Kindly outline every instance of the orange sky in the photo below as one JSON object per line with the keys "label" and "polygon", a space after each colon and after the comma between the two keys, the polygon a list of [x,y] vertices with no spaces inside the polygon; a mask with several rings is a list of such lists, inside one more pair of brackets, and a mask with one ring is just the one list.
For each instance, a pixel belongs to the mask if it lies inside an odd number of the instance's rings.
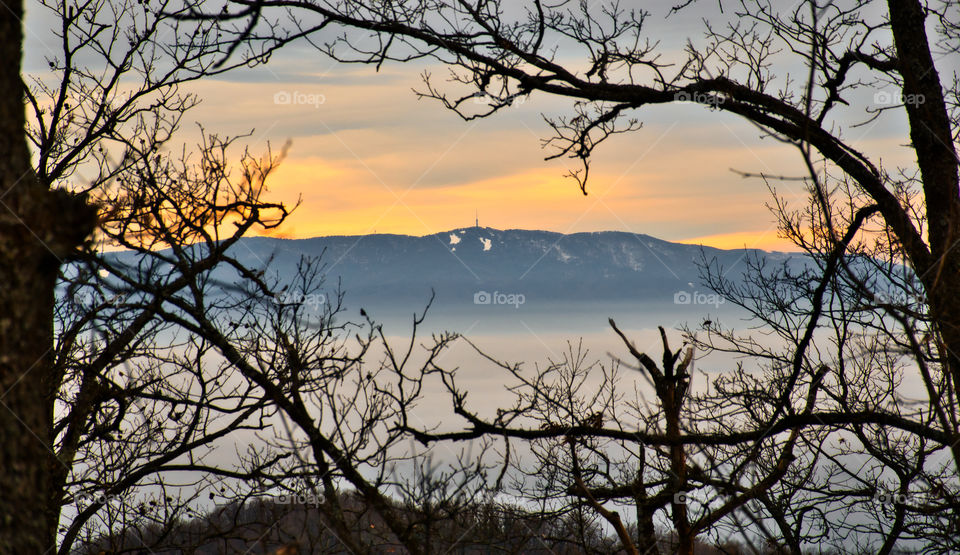
{"label": "orange sky", "polygon": [[[766,206],[772,198],[763,181],[739,177],[731,169],[785,175],[802,175],[801,161],[794,148],[772,140],[761,140],[757,129],[733,117],[691,103],[646,109],[635,114],[645,123],[641,130],[609,139],[594,155],[588,197],[564,173],[578,165],[570,160],[545,162],[541,142],[550,133],[540,114],[569,114],[569,101],[540,95],[487,119],[465,122],[432,100],[418,101],[411,89],[420,86],[417,68],[400,65],[375,72],[369,67],[317,63],[317,71],[292,70],[281,60],[264,68],[227,74],[226,78],[201,80],[189,86],[203,102],[188,115],[211,132],[223,135],[252,134],[239,143],[255,154],[265,152],[268,144],[277,152],[289,141],[288,155],[268,183],[272,200],[302,204],[274,235],[297,238],[342,234],[393,233],[423,235],[473,225],[476,212],[483,227],[541,229],[565,233],[610,230],[647,234],[667,240],[726,248],[750,247],[771,250],[793,250],[792,245],[778,237],[775,219]],[[848,139],[865,151],[886,153],[886,164],[897,158],[898,133],[878,133],[874,125],[858,130]],[[801,183],[789,181],[773,185],[792,206],[801,208],[807,199]],[[198,129],[187,120],[182,127],[184,142],[197,143]]]}
{"label": "orange sky", "polygon": [[[645,124],[641,130],[609,139],[594,155],[589,196],[583,196],[573,181],[563,177],[574,161],[545,162],[540,140],[549,134],[540,114],[569,114],[569,101],[539,96],[488,119],[465,122],[432,100],[418,100],[411,89],[419,86],[418,68],[398,65],[376,72],[366,66],[341,66],[317,61],[316,71],[285,73],[289,67],[272,62],[265,77],[254,71],[227,75],[233,80],[200,81],[192,88],[204,101],[192,115],[212,130],[223,133],[255,132],[246,142],[254,150],[291,141],[290,153],[269,184],[275,198],[303,203],[278,234],[289,238],[337,234],[394,233],[421,235],[472,225],[478,211],[481,225],[498,228],[544,229],[561,232],[616,230],[648,234],[668,240],[730,248],[752,247],[791,251],[791,245],[777,236],[774,218],[765,206],[772,198],[762,180],[741,178],[730,169],[786,175],[803,175],[796,149],[771,140],[761,140],[757,129],[729,115],[688,104],[644,109],[637,114]],[[870,152],[894,153],[899,136],[884,137],[872,125],[848,135],[850,140]],[[774,184],[793,206],[802,207],[806,197],[800,182]],[[279,93],[300,101],[276,105],[273,97]]]}
{"label": "orange sky", "polygon": [[[618,230],[649,234],[666,239],[734,248],[746,246],[783,250],[789,246],[777,238],[771,215],[763,205],[770,197],[762,182],[743,180],[728,168],[768,171],[792,163],[790,151],[771,141],[760,143],[748,128],[726,117],[710,130],[721,135],[715,142],[704,140],[703,125],[688,126],[672,120],[654,121],[634,134],[615,138],[598,152],[592,168],[589,196],[582,195],[574,181],[563,177],[573,161],[544,162],[539,140],[548,134],[538,112],[553,109],[548,99],[537,99],[488,120],[464,122],[431,101],[417,101],[410,88],[418,82],[400,66],[387,75],[359,71],[335,84],[207,81],[193,87],[204,103],[193,115],[217,132],[238,133],[257,128],[247,143],[254,151],[292,141],[289,155],[269,182],[274,197],[290,202],[302,198],[302,204],[278,234],[290,237],[381,232],[421,235],[472,225],[478,211],[481,225],[499,228],[544,229],[561,232]],[[273,96],[278,91],[324,99],[316,105],[274,104]]]}
{"label": "orange sky", "polygon": [[[253,134],[241,143],[255,153],[291,142],[290,154],[269,182],[273,200],[303,203],[276,234],[289,237],[373,233],[429,234],[473,224],[476,211],[482,225],[499,228],[543,229],[560,232],[614,230],[642,233],[668,240],[730,248],[751,247],[788,251],[793,246],[777,237],[775,219],[765,206],[772,198],[763,181],[738,177],[731,169],[794,176],[805,173],[796,149],[770,139],[762,140],[758,129],[730,115],[691,103],[644,108],[631,114],[644,123],[643,129],[609,139],[594,153],[589,196],[583,197],[575,183],[562,175],[579,166],[572,160],[545,162],[541,142],[551,134],[542,116],[571,115],[571,101],[537,94],[489,118],[466,122],[433,100],[418,100],[412,89],[422,89],[421,72],[430,71],[443,89],[447,69],[437,65],[389,64],[377,71],[371,66],[337,64],[307,45],[289,47],[274,54],[268,64],[190,83],[181,90],[194,92],[203,102],[182,121],[182,139],[196,144],[198,121],[210,132],[226,135]],[[909,140],[901,114],[894,110],[864,126],[844,128],[844,139],[895,174],[895,165],[914,162],[901,145]],[[28,24],[27,67],[40,74],[49,37]],[[801,183],[789,181],[773,184],[792,207],[803,208],[806,196]],[[692,32],[702,25],[697,16],[690,21],[665,20],[664,26]],[[851,121],[862,121],[865,105],[854,102],[849,110],[859,111]],[[679,53],[682,43],[664,45],[668,55]],[[679,40],[683,33],[667,33]]]}

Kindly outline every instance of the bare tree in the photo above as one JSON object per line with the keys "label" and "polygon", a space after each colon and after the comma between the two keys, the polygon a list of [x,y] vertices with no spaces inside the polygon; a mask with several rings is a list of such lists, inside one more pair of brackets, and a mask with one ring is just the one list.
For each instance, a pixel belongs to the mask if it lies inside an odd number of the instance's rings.
{"label": "bare tree", "polygon": [[[55,362],[64,377],[60,385],[55,422],[57,466],[50,509],[62,523],[59,552],[68,553],[80,533],[103,534],[103,530],[146,522],[169,525],[196,508],[195,500],[210,493],[225,499],[217,478],[229,479],[242,490],[242,481],[261,477],[281,456],[242,452],[235,463],[206,460],[231,458],[212,452],[218,443],[228,449],[235,435],[268,429],[272,406],[257,392],[236,381],[207,339],[181,330],[165,314],[179,302],[200,303],[202,309],[221,318],[233,311],[236,303],[218,292],[223,285],[212,278],[234,262],[227,252],[254,226],[271,227],[285,219],[285,207],[260,201],[266,179],[277,160],[243,157],[239,179],[232,177],[226,151],[232,140],[213,137],[199,149],[201,160],[175,162],[154,153],[133,159],[108,194],[111,212],[102,219],[100,232],[127,251],[110,253],[87,252],[65,268],[57,314]],[[178,491],[172,495],[167,484],[173,475]],[[60,515],[64,504],[72,508],[68,515]]]}
{"label": "bare tree", "polygon": [[[215,14],[207,14],[201,1],[183,16],[204,21],[245,21],[230,39],[252,45],[276,47],[306,35],[321,37],[331,26],[353,30],[318,44],[324,53],[346,62],[373,63],[428,57],[449,65],[455,80],[472,89],[455,98],[432,86],[428,75],[424,95],[434,97],[467,118],[486,116],[510,105],[516,96],[540,92],[573,98],[577,116],[553,120],[560,156],[569,155],[587,162],[593,149],[612,133],[633,128],[623,117],[640,107],[695,99],[713,108],[743,117],[768,135],[796,146],[810,169],[813,194],[825,197],[833,182],[846,180],[869,201],[860,219],[874,218],[883,224],[918,276],[942,341],[945,368],[958,388],[960,329],[954,319],[959,258],[952,237],[958,236],[957,131],[957,84],[944,88],[933,54],[940,52],[943,64],[958,51],[956,14],[948,3],[890,2],[802,3],[784,11],[767,2],[744,1],[720,4],[730,15],[724,25],[709,24],[703,47],[690,42],[683,64],[667,67],[647,38],[648,13],[612,5],[590,11],[586,3],[564,2],[549,6],[535,0],[507,10],[500,2],[392,2],[387,4],[352,1],[295,2],[279,0],[234,2]],[[835,112],[863,90],[873,92],[886,83],[897,89],[893,105],[867,106],[863,111],[869,119],[890,109],[902,109],[909,120],[911,145],[917,156],[917,171],[894,176],[841,138],[842,128],[852,124]],[[566,67],[555,61],[557,44],[578,48],[585,58],[583,68]],[[799,63],[808,70],[802,83],[775,76],[775,64]],[[468,100],[479,96],[493,99],[491,110],[475,113]],[[921,205],[907,204],[900,191],[916,188]],[[844,230],[837,228],[831,242],[840,247]],[[587,174],[576,174],[585,191]],[[676,11],[697,4],[685,1]]]}
{"label": "bare tree", "polygon": [[[960,82],[951,65],[959,51],[958,14],[950,2],[890,1],[804,2],[787,6],[761,1],[721,2],[717,19],[705,24],[703,39],[690,38],[683,59],[667,61],[658,50],[647,12],[610,4],[478,1],[399,2],[252,0],[229,2],[227,8],[208,13],[204,2],[195,2],[185,18],[243,24],[227,39],[238,45],[275,48],[308,35],[323,53],[341,61],[372,64],[430,58],[449,67],[453,83],[438,87],[427,74],[421,95],[434,98],[466,119],[484,117],[510,106],[517,97],[540,92],[572,99],[574,114],[548,120],[556,134],[546,143],[585,165],[572,175],[586,194],[590,155],[609,135],[637,130],[636,109],[688,100],[744,118],[768,137],[795,146],[808,174],[780,176],[741,172],[746,177],[804,182],[811,196],[808,209],[792,214],[778,199],[774,209],[785,234],[812,255],[813,267],[772,269],[756,265],[754,286],[739,291],[708,270],[706,281],[747,307],[775,332],[780,344],[770,346],[718,326],[685,338],[698,348],[751,355],[754,364],[715,381],[716,394],[692,396],[683,384],[682,359],[663,342],[667,355],[659,366],[643,353],[631,353],[657,393],[657,410],[644,416],[664,426],[655,433],[616,426],[599,429],[553,386],[515,373],[529,400],[489,420],[467,410],[461,391],[450,385],[456,409],[471,429],[445,436],[409,428],[423,442],[500,436],[556,442],[542,459],[563,470],[563,488],[579,487],[583,499],[620,531],[626,527],[597,497],[603,488],[590,482],[599,470],[586,466],[580,448],[605,461],[605,454],[581,437],[643,442],[640,453],[652,448],[662,465],[659,480],[641,475],[633,485],[660,484],[653,509],[693,483],[733,497],[691,519],[686,506],[673,502],[670,513],[681,552],[692,552],[691,538],[717,524],[744,531],[733,513],[749,498],[761,503],[752,524],[774,544],[797,553],[805,544],[865,530],[884,538],[876,547],[887,553],[902,541],[917,537],[946,552],[954,548],[956,474],[960,464],[955,402],[960,393],[960,251],[954,248],[960,233],[960,191],[956,145],[960,132]],[[844,132],[892,112],[905,116],[917,165],[893,170],[846,139]],[[901,495],[924,488],[932,503],[876,503],[877,493],[886,487]],[[834,524],[836,504],[855,499],[868,522]],[[693,427],[678,437],[681,398],[709,431]],[[918,377],[924,392],[917,398],[896,394],[906,377]],[[649,518],[640,512],[637,534],[643,547],[652,546]],[[540,427],[513,426],[514,418],[541,413]],[[581,53],[581,63],[560,63],[557,47]],[[747,464],[756,464],[757,479],[744,481],[740,474]],[[562,423],[550,421],[551,405],[567,410]],[[646,459],[635,455],[628,468],[646,468]],[[689,468],[691,455],[685,445],[704,458]],[[853,465],[868,460],[867,479]],[[674,13],[699,4],[692,0],[675,6]],[[804,67],[802,81],[787,73]]]}
{"label": "bare tree", "polygon": [[3,398],[3,415],[0,419],[0,440],[4,445],[0,459],[0,487],[4,492],[0,505],[0,550],[11,552],[43,552],[51,543],[55,528],[47,509],[50,467],[56,462],[50,457],[53,403],[55,392],[51,358],[54,291],[59,262],[84,241],[95,226],[95,213],[82,198],[53,190],[39,179],[31,167],[24,129],[23,84],[20,74],[23,6],[21,2],[6,3],[0,19],[3,61],[0,65],[0,112],[2,165],[0,191],[4,198],[0,238],[0,317],[0,386]]}
{"label": "bare tree", "polygon": [[[841,537],[872,536],[875,552],[890,552],[900,545],[924,545],[927,552],[949,552],[957,549],[954,532],[960,519],[956,509],[957,481],[954,439],[957,434],[957,404],[949,375],[943,372],[933,319],[920,280],[882,226],[867,230],[854,241],[854,234],[864,223],[862,194],[850,186],[834,189],[831,203],[816,201],[803,210],[787,210],[782,202],[776,205],[784,233],[808,253],[810,264],[804,267],[773,267],[751,260],[753,281],[740,285],[722,278],[722,268],[705,264],[704,276],[709,285],[745,309],[788,348],[772,348],[716,323],[703,329],[696,346],[703,351],[723,351],[770,361],[787,370],[800,364],[804,375],[821,375],[821,410],[842,416],[822,423],[824,431],[803,450],[811,456],[786,481],[791,491],[784,506],[786,519],[799,535],[806,527],[811,541],[836,541]],[[798,360],[796,347],[808,333],[795,322],[809,320],[811,311],[822,313],[819,328],[810,332],[811,347]],[[842,254],[830,240],[831,225],[848,229]],[[779,371],[773,383],[785,383],[792,374]],[[775,398],[768,392],[760,402],[770,405]],[[838,515],[855,514],[855,523]],[[819,232],[800,233],[818,226]]]}
{"label": "bare tree", "polygon": [[[223,254],[216,248],[182,266],[179,281],[165,283],[163,290],[138,290],[124,301],[97,276],[96,253],[104,236],[124,246],[155,247],[171,237],[150,236],[152,217],[173,228],[178,247],[209,237],[212,230],[195,228],[238,223],[220,245],[226,249],[250,228],[287,215],[283,206],[261,202],[262,185],[273,159],[247,175],[246,188],[225,189],[225,167],[204,166],[197,174],[160,153],[194,99],[177,91],[179,84],[237,66],[226,62],[227,49],[209,35],[210,26],[184,23],[164,14],[165,4],[93,1],[40,3],[57,16],[58,53],[50,53],[48,73],[24,81],[20,76],[21,3],[5,6],[3,21],[5,53],[3,125],[6,157],[3,242],[2,341],[8,354],[2,364],[4,492],[0,507],[0,551],[45,553],[55,546],[64,495],[126,487],[185,453],[220,433],[214,429],[192,430],[163,446],[131,455],[123,419],[136,412],[131,402],[143,394],[176,403],[171,389],[177,380],[196,373],[198,362],[182,359],[151,342],[150,335],[164,332],[156,317],[164,296],[191,287]],[[219,395],[237,401],[235,415],[251,416],[264,406],[208,381],[212,400]],[[142,367],[143,374],[118,380],[124,364],[149,353],[156,356]],[[231,141],[216,140],[200,153],[204,162],[226,164],[219,149]],[[85,301],[64,306],[63,291],[56,292],[58,277]],[[163,365],[179,366],[178,378],[157,384]],[[210,349],[201,342],[189,344],[198,358]],[[224,426],[226,431],[248,425],[241,419]],[[151,421],[155,407],[139,414]],[[158,440],[143,429],[139,439]],[[255,160],[247,159],[246,169],[255,170]]]}
{"label": "bare tree", "polygon": [[[10,442],[11,494],[0,511],[13,531],[4,549],[27,552],[51,543],[64,491],[92,494],[165,486],[159,476],[213,437],[251,427],[265,429],[259,418],[275,418],[288,426],[263,455],[232,476],[271,488],[317,495],[334,535],[358,552],[392,541],[414,553],[431,551],[440,521],[486,489],[484,456],[463,459],[440,489],[405,483],[389,470],[404,459],[395,449],[409,433],[426,444],[473,441],[526,441],[539,464],[532,484],[519,479],[532,468],[514,460],[518,491],[539,506],[540,516],[566,516],[582,547],[601,517],[618,535],[618,550],[692,552],[698,536],[722,542],[738,533],[759,552],[761,543],[797,554],[808,544],[858,533],[880,535],[879,551],[889,552],[905,540],[919,539],[946,553],[955,548],[957,443],[959,255],[951,248],[960,224],[957,208],[957,86],[943,88],[933,52],[957,53],[958,27],[950,6],[893,1],[879,18],[871,11],[879,3],[805,4],[785,12],[763,1],[736,3],[728,27],[709,25],[704,45],[691,45],[682,64],[668,67],[646,39],[646,15],[621,9],[588,10],[586,4],[529,2],[520,16],[496,2],[301,2],[256,0],[204,14],[205,4],[108,10],[114,4],[55,5],[64,15],[64,60],[51,62],[63,79],[30,92],[38,190],[79,190],[102,201],[101,220],[109,238],[136,251],[145,265],[132,269],[101,255],[71,282],[108,293],[64,320],[78,332],[40,366],[65,377],[46,382],[24,357],[2,373],[12,386],[10,408],[42,441],[30,443],[14,421],[4,420]],[[176,83],[226,69],[229,55],[249,45],[254,62],[289,41],[337,26],[368,31],[373,41],[359,40],[353,30],[321,47],[338,59],[368,63],[432,57],[450,65],[467,92],[452,95],[427,82],[424,93],[469,119],[507,108],[517,96],[540,92],[574,98],[574,116],[552,119],[558,156],[574,156],[586,165],[575,177],[586,192],[589,155],[608,135],[638,128],[628,114],[641,106],[694,99],[747,119],[771,136],[796,146],[810,173],[803,178],[812,196],[808,213],[778,212],[785,233],[812,254],[813,268],[756,269],[756,287],[738,291],[708,270],[706,281],[757,314],[784,342],[773,347],[716,326],[684,336],[688,345],[673,351],[664,331],[662,363],[639,351],[616,325],[636,372],[649,380],[655,399],[622,398],[619,368],[606,367],[600,388],[584,387],[591,366],[577,351],[533,377],[493,359],[516,380],[517,404],[487,418],[471,409],[452,372],[441,368],[436,357],[456,336],[436,337],[423,362],[410,362],[415,340],[395,351],[372,320],[360,328],[335,323],[336,303],[319,314],[305,315],[305,296],[317,291],[316,266],[304,266],[291,303],[281,282],[238,263],[224,250],[251,225],[268,224],[261,200],[257,166],[223,200],[219,186],[229,181],[216,143],[202,151],[198,175],[170,167],[156,152],[192,100],[176,95]],[[905,110],[918,165],[893,174],[844,141],[837,107],[882,82],[898,88],[901,102],[865,114],[868,119],[893,108]],[[467,429],[443,434],[412,424],[409,415],[427,379],[443,380]],[[164,531],[187,502],[164,505],[172,514],[131,515],[138,507],[95,500],[64,531],[71,538],[96,527],[95,515],[109,531],[152,520]],[[4,303],[27,308],[24,293],[47,291],[6,329],[50,329],[56,271],[45,281],[9,265],[18,278]],[[747,353],[755,362],[696,391],[690,366],[697,350]],[[151,453],[123,424],[136,417],[160,426],[161,448]],[[210,270],[220,263],[234,269],[241,284],[231,296],[211,292]],[[75,44],[90,46],[106,60],[106,73],[75,71]],[[584,68],[563,67],[544,42],[566,41],[584,52]],[[118,93],[118,75],[143,66],[144,86],[132,103]],[[770,64],[800,61],[809,71],[801,86],[775,78]],[[151,50],[162,22],[189,30],[168,50]],[[914,367],[921,377],[924,396],[905,400],[895,390]],[[17,354],[47,352],[50,333],[25,341],[10,333]],[[933,501],[876,503],[878,493],[915,494],[921,485]],[[207,357],[215,352],[239,381],[211,380]],[[98,176],[90,185],[67,187],[66,180],[91,160]],[[852,499],[865,521],[835,523],[832,514]],[[217,426],[199,428],[156,422],[164,416],[198,422],[220,412]],[[184,335],[179,351],[149,343],[174,328]],[[357,533],[371,510],[387,530],[382,536]],[[130,37],[94,18],[133,17]],[[29,236],[33,250],[15,260],[54,260]],[[40,444],[80,467],[64,473]],[[360,510],[343,502],[346,483],[363,499]],[[117,379],[127,361],[140,363],[135,380]],[[93,228],[91,223],[71,236],[62,258]],[[363,329],[350,346],[330,331]],[[59,395],[68,416],[54,423],[53,400]],[[227,477],[228,470],[195,464],[190,470]],[[33,216],[15,211],[32,231],[45,230]],[[217,231],[233,217],[241,226],[222,238]],[[146,98],[161,98],[157,113],[139,108]],[[490,110],[471,113],[478,95],[487,98]],[[369,367],[374,344],[385,349],[382,361]],[[136,482],[124,481],[118,471],[141,469]],[[278,18],[286,7],[294,26],[287,32]],[[133,396],[151,400],[147,409],[130,408]],[[417,511],[400,507],[391,495],[409,499]],[[108,45],[129,45],[119,60]],[[37,491],[42,492],[43,519],[36,514]],[[17,133],[24,121],[2,118]],[[636,516],[628,523],[620,512],[628,506]],[[667,521],[672,541],[656,529]],[[189,396],[203,388],[203,404]]]}
{"label": "bare tree", "polygon": [[[317,268],[308,263],[301,268],[299,281],[282,289],[265,278],[250,278],[262,295],[248,296],[240,326],[211,318],[209,312],[183,304],[184,318],[176,317],[181,326],[209,339],[246,380],[255,385],[279,412],[287,431],[271,440],[277,451],[294,454],[272,487],[314,499],[335,536],[350,552],[363,553],[386,543],[403,546],[410,553],[433,553],[430,528],[436,521],[447,520],[479,495],[487,485],[481,479],[484,462],[472,462],[446,470],[429,467],[406,477],[411,467],[428,464],[402,448],[407,439],[403,430],[388,425],[422,399],[420,390],[407,388],[408,375],[421,376],[431,372],[436,360],[456,336],[448,333],[435,338],[422,361],[412,356],[417,345],[417,329],[424,316],[415,318],[409,340],[398,349],[388,342],[381,327],[370,320],[355,334],[352,347],[337,331],[344,325],[349,333],[352,324],[336,324],[333,319],[339,311],[338,296],[318,311],[307,300],[318,294]],[[354,491],[385,530],[375,535],[359,534],[357,510],[344,503],[344,487]],[[377,362],[371,349],[381,349],[383,358]],[[431,512],[442,508],[442,516]],[[272,298],[282,302],[263,302]]]}
{"label": "bare tree", "polygon": [[[225,58],[231,45],[217,40],[215,25],[185,23],[164,11],[174,5],[95,1],[44,4],[59,17],[60,54],[49,58],[49,73],[34,76],[25,94],[30,116],[26,128],[37,176],[46,186],[83,196],[98,211],[94,240],[71,252],[60,274],[52,326],[50,421],[44,431],[50,441],[43,459],[43,535],[23,538],[67,553],[81,546],[191,546],[237,534],[236,526],[224,525],[176,544],[179,522],[218,505],[243,511],[244,501],[279,492],[304,494],[322,500],[326,526],[354,548],[391,541],[423,553],[436,543],[438,510],[449,517],[477,491],[475,467],[454,470],[462,484],[447,491],[448,483],[408,481],[392,470],[391,461],[410,462],[393,450],[402,434],[383,428],[382,419],[413,399],[394,399],[372,383],[377,364],[363,361],[379,331],[369,319],[363,329],[342,319],[339,293],[319,290],[318,261],[305,261],[296,280],[269,275],[267,259],[252,267],[231,254],[238,241],[251,230],[278,226],[289,213],[285,205],[265,201],[266,181],[281,157],[258,159],[246,153],[233,163],[227,153],[237,139],[203,134],[203,144],[177,152],[177,129],[196,99],[179,91],[180,84],[237,67]],[[258,438],[258,446],[224,457],[239,437]],[[359,530],[373,509],[386,533]],[[361,492],[360,509],[339,492],[345,483]],[[3,550],[31,552],[26,543],[12,543]],[[346,346],[353,331],[359,331],[353,350]],[[239,63],[257,63],[266,52]],[[402,369],[406,363],[391,358],[389,363]]]}

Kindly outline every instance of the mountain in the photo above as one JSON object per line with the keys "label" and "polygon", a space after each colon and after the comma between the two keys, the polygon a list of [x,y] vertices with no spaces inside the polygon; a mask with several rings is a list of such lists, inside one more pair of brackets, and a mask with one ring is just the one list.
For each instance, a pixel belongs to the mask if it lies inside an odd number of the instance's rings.
{"label": "mountain", "polygon": [[759,255],[774,263],[800,257],[800,255],[748,250],[727,250],[668,242],[646,235],[623,232],[594,232],[569,234],[532,230],[501,230],[475,226],[424,236],[378,234],[359,236],[333,236],[304,239],[246,238],[234,250],[234,256],[252,266],[264,266],[282,276],[292,276],[302,255],[321,259],[327,287],[335,286],[339,280],[349,300],[386,306],[423,304],[434,290],[438,307],[457,308],[475,304],[543,306],[561,303],[628,302],[638,301],[668,304],[710,304],[712,292],[700,286],[698,260],[714,260],[725,269],[727,277],[736,279],[744,272],[746,256]]}

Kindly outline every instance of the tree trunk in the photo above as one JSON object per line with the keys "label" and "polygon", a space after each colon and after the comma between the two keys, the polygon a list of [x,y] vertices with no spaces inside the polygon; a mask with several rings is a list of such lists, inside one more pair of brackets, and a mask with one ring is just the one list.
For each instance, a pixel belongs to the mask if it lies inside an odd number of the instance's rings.
{"label": "tree trunk", "polygon": [[[666,436],[675,442],[670,446],[671,472],[675,487],[685,492],[687,483],[687,466],[684,445],[679,441],[682,437],[680,426],[680,414],[683,401],[677,391],[676,382],[665,384],[665,395],[661,396],[662,406],[666,420]],[[672,517],[677,537],[677,546],[675,552],[679,555],[693,555],[694,540],[695,536],[690,523],[686,504],[688,500],[675,498],[672,505]]]}
{"label": "tree trunk", "polygon": [[[942,279],[932,291],[929,301],[933,318],[937,325],[942,343],[938,349],[946,370],[949,374],[952,381],[955,394],[960,398],[960,288],[958,282],[959,275],[955,274]],[[960,459],[956,462],[960,465]],[[950,447],[955,448],[956,444]]]}
{"label": "tree trunk", "polygon": [[24,132],[24,97],[20,69],[23,12],[21,1],[5,1],[0,13],[0,446],[0,553],[44,553],[54,545],[60,500],[53,498],[50,476],[53,465],[60,465],[53,453],[52,427],[54,403],[60,380],[52,370],[54,288],[61,262],[93,229],[95,214],[83,199],[61,191],[53,191],[39,183],[32,169]]}
{"label": "tree trunk", "polygon": [[934,62],[925,26],[927,14],[918,0],[889,0],[890,22],[897,53],[900,73],[903,78],[903,100],[909,123],[911,140],[922,178],[932,264],[927,267],[917,265],[927,293],[932,315],[938,326],[943,343],[941,351],[947,370],[951,376],[956,394],[960,397],[960,251],[960,183],[958,179],[958,158],[953,144],[951,120],[942,91],[942,84]]}

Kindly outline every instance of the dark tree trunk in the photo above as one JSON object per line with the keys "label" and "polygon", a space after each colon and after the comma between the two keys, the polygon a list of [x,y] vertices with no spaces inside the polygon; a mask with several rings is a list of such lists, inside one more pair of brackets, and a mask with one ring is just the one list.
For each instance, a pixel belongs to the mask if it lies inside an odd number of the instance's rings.
{"label": "dark tree trunk", "polygon": [[21,2],[5,0],[0,13],[0,553],[44,553],[54,545],[59,505],[53,494],[51,469],[60,464],[53,453],[52,424],[55,397],[60,381],[52,369],[54,287],[60,263],[90,232],[94,223],[93,212],[83,200],[66,193],[53,191],[39,183],[31,167],[24,131],[24,99],[20,69],[23,11]]}
{"label": "dark tree trunk", "polygon": [[942,91],[942,84],[934,63],[925,26],[926,15],[923,6],[916,0],[889,0],[890,21],[903,81],[903,99],[909,121],[911,141],[922,177],[931,257],[931,262],[927,267],[917,266],[928,294],[931,311],[938,326],[943,343],[941,353],[956,392],[960,397],[960,184],[958,180],[958,159],[951,132],[951,122]]}

